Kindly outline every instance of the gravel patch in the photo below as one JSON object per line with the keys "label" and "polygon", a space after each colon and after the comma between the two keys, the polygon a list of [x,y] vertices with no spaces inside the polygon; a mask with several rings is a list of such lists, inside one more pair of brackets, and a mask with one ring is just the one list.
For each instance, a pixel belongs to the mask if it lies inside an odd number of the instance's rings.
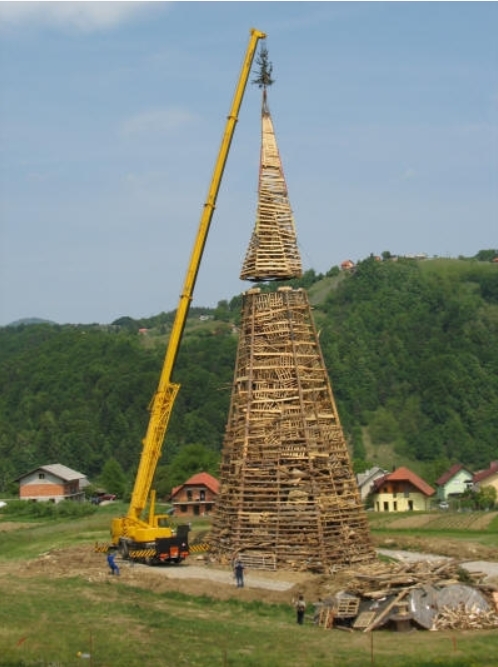
{"label": "gravel patch", "polygon": [[[230,570],[219,569],[212,566],[186,564],[178,566],[156,568],[155,571],[161,573],[165,578],[178,580],[181,579],[198,579],[211,581],[226,585],[231,585],[235,586],[235,581],[234,576]],[[244,587],[249,588],[257,588],[278,591],[287,591],[294,587],[296,580],[290,581],[280,579],[280,574],[266,571],[262,572],[249,571],[245,570],[244,577]],[[150,571],[150,567],[138,564],[130,565],[135,571],[139,568],[144,568]]]}
{"label": "gravel patch", "polygon": [[[455,559],[438,555],[398,550],[378,549],[378,553],[399,561],[411,562],[426,561],[440,561],[442,562]],[[498,577],[498,563],[489,561],[460,561],[461,565],[470,572],[482,572],[488,577]]]}

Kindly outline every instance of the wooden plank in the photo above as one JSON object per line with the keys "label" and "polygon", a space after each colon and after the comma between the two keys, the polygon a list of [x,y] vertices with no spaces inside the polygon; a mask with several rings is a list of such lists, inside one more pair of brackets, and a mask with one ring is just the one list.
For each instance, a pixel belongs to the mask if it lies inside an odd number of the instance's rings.
{"label": "wooden plank", "polygon": [[386,618],[394,607],[408,594],[410,589],[408,588],[401,591],[391,603],[387,605],[387,607],[377,615],[373,621],[365,628],[363,632],[368,632],[379,626],[382,621]]}
{"label": "wooden plank", "polygon": [[359,614],[355,620],[352,627],[355,629],[364,629],[370,626],[374,620],[376,615],[376,611],[366,611]]}

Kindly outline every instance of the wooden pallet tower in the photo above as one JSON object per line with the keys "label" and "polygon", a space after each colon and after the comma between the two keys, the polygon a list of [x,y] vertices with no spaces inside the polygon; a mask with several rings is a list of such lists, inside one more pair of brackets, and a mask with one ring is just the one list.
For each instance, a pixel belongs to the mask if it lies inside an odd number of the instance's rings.
{"label": "wooden pallet tower", "polygon": [[[218,562],[228,562],[239,556],[251,568],[312,570],[327,573],[333,568],[375,559],[367,522],[340,422],[306,291],[282,286],[271,292],[256,288],[244,292],[240,332],[229,414],[222,451],[219,494],[214,514],[210,539],[211,553]],[[266,94],[263,90],[262,141],[256,224],[241,272],[241,279],[255,281],[288,280],[302,275],[293,217]]]}

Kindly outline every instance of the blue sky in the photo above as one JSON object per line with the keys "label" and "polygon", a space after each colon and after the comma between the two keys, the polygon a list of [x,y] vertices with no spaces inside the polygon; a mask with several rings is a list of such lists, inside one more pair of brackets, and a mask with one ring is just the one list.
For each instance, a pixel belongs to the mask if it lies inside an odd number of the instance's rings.
{"label": "blue sky", "polygon": [[[268,95],[292,204],[304,268],[324,273],[348,257],[354,261],[385,251],[455,257],[498,246],[498,4],[493,2],[396,3],[374,2],[84,2],[0,2],[0,327],[24,317],[40,317],[63,323],[109,323],[121,316],[146,317],[176,308],[251,27],[267,32],[266,42],[276,81]],[[251,84],[246,91],[194,295],[194,306],[213,306],[251,287],[238,278],[255,219],[260,135],[260,90]]]}

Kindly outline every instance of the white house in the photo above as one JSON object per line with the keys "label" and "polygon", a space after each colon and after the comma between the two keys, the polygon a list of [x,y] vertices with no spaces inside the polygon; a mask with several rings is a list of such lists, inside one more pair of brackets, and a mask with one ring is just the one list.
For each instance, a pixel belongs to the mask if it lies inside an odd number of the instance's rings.
{"label": "white house", "polygon": [[34,501],[49,501],[57,503],[62,500],[73,500],[80,501],[84,499],[84,489],[89,483],[86,476],[61,464],[52,464],[39,467],[19,477],[15,481],[19,482],[19,498]]}
{"label": "white house", "polygon": [[449,470],[442,474],[436,482],[437,499],[440,501],[446,501],[452,498],[460,497],[467,489],[472,487],[473,473],[461,464],[457,463],[450,467]]}
{"label": "white house", "polygon": [[362,501],[364,502],[369,494],[374,490],[374,482],[386,475],[388,471],[383,469],[378,466],[374,466],[374,467],[356,475],[358,487]]}

